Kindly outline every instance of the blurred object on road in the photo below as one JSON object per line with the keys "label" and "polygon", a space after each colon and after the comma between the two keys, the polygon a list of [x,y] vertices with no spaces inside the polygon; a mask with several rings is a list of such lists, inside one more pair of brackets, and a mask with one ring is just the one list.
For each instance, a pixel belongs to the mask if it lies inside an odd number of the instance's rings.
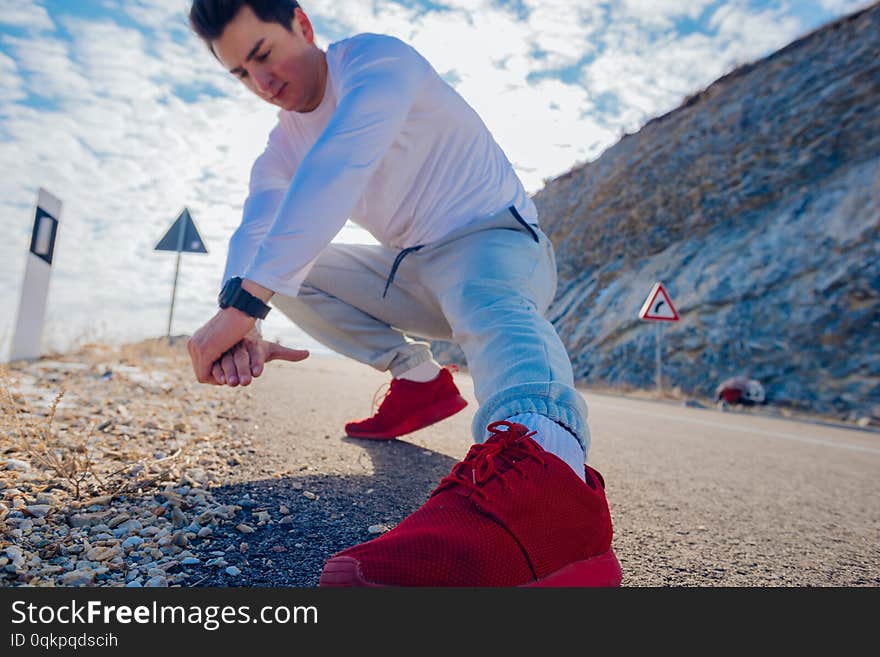
{"label": "blurred object on road", "polygon": [[741,404],[746,405],[763,404],[765,401],[765,390],[761,383],[756,380],[741,376],[736,376],[724,380],[716,389],[716,401],[723,404]]}

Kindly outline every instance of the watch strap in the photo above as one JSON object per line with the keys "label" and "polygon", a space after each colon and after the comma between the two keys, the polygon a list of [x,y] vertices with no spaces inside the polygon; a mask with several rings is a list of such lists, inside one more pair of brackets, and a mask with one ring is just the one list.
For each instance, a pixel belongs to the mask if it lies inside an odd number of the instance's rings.
{"label": "watch strap", "polygon": [[241,288],[235,296],[232,305],[248,315],[257,319],[264,319],[268,314],[270,307],[262,300]]}
{"label": "watch strap", "polygon": [[263,301],[246,290],[241,286],[242,280],[240,277],[234,277],[225,284],[219,298],[219,304],[221,308],[233,307],[256,319],[265,319],[271,308]]}

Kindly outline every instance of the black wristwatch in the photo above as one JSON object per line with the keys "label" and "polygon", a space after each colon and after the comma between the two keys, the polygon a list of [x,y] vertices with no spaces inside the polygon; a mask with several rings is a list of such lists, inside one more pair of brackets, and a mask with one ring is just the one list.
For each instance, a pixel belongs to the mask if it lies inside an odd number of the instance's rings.
{"label": "black wristwatch", "polygon": [[241,277],[233,277],[226,281],[219,295],[218,300],[220,308],[224,309],[228,307],[233,307],[252,317],[264,320],[271,308],[264,302],[241,287],[242,280]]}

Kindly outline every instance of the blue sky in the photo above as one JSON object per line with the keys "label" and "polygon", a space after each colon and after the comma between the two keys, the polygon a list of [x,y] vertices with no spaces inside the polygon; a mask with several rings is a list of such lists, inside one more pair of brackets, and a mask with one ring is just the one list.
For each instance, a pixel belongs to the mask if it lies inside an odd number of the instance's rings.
{"label": "blue sky", "polygon": [[[130,340],[165,334],[175,257],[152,249],[184,206],[189,207],[211,253],[183,258],[174,332],[192,332],[213,313],[229,235],[239,220],[249,170],[275,120],[275,109],[255,98],[217,64],[187,28],[188,0],[0,0],[0,263],[0,343],[1,361],[14,325],[37,191],[42,186],[63,201],[44,341],[57,349],[82,339]],[[410,42],[475,107],[513,163],[530,193],[550,179],[598,156],[627,132],[635,132],[649,119],[675,108],[683,99],[739,65],[760,58],[829,21],[870,3],[850,0],[313,0],[301,2],[316,28],[320,47],[359,32],[387,32]],[[274,312],[266,326],[267,335],[314,347]],[[338,240],[371,241],[364,231],[347,225]]]}

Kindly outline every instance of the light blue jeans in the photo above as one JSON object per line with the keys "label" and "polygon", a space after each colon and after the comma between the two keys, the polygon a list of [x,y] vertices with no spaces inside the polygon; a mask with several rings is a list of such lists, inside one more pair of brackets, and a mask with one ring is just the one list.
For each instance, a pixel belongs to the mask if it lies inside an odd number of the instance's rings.
{"label": "light blue jeans", "polygon": [[567,427],[577,438],[586,453],[589,443],[586,403],[574,387],[571,362],[555,329],[544,315],[555,294],[557,283],[556,263],[551,242],[536,226],[527,225],[515,211],[506,210],[474,223],[439,241],[402,254],[380,245],[330,244],[316,261],[296,298],[276,294],[271,302],[311,337],[337,352],[396,376],[431,358],[430,344],[408,336],[454,341],[464,350],[479,406],[471,425],[475,442],[482,442],[488,437],[487,424],[523,413],[539,413]]}

